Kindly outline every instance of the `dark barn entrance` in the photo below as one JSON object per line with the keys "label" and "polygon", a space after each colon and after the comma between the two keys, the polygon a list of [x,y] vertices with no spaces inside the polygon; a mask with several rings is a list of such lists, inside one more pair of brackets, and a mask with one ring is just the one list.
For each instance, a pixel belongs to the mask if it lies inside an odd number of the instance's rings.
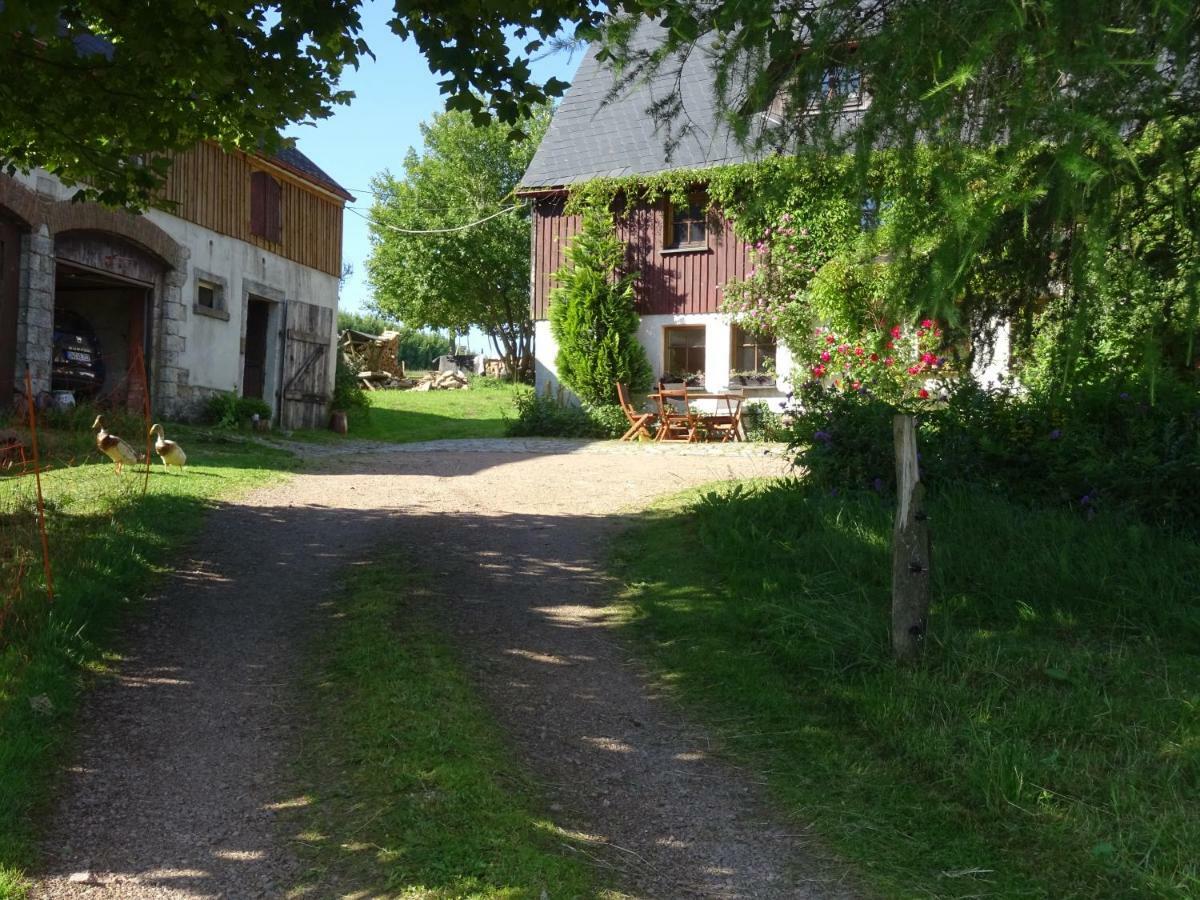
{"label": "dark barn entrance", "polygon": [[248,300],[246,327],[244,372],[243,373],[243,396],[264,399],[266,376],[268,336],[268,328],[271,304],[267,301],[251,296]]}
{"label": "dark barn entrance", "polygon": [[[143,364],[148,356],[146,322],[153,286],[59,261],[56,270],[56,279],[51,390],[71,390],[77,402],[91,401],[116,407],[137,408],[141,406],[148,374]],[[141,371],[134,371],[134,364],[141,359]]]}

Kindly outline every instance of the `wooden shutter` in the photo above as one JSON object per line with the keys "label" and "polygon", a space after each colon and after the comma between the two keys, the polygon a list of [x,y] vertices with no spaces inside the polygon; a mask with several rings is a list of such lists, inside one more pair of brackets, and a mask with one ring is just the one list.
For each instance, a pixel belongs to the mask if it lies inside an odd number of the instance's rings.
{"label": "wooden shutter", "polygon": [[282,243],[281,186],[271,175],[263,171],[256,171],[251,173],[251,234],[275,243]]}
{"label": "wooden shutter", "polygon": [[265,237],[272,242],[282,243],[282,219],[281,210],[282,192],[280,184],[275,179],[268,175],[266,179],[265,223],[266,229]]}
{"label": "wooden shutter", "polygon": [[252,235],[266,237],[266,191],[264,180],[270,178],[265,172],[255,171],[251,173],[251,213],[250,230]]}

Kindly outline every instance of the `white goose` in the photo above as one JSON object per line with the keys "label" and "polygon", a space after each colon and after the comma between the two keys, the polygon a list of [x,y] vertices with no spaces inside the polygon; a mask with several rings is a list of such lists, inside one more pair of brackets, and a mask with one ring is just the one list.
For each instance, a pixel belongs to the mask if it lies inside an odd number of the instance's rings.
{"label": "white goose", "polygon": [[97,448],[114,462],[117,474],[121,474],[125,464],[134,464],[138,463],[138,457],[132,447],[119,437],[108,432],[104,423],[103,416],[98,415],[92,424],[92,429],[97,432],[95,441]]}
{"label": "white goose", "polygon": [[169,466],[177,466],[183,471],[186,465],[187,458],[186,454],[180,445],[174,441],[166,439],[161,424],[155,423],[150,430],[150,435],[157,435],[154,446],[155,451],[162,461],[165,469],[169,471]]}

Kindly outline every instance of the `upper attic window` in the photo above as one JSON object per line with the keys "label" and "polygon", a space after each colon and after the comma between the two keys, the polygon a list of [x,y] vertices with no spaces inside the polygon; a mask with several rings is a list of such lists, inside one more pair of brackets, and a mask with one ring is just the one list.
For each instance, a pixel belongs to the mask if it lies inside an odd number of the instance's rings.
{"label": "upper attic window", "polygon": [[282,239],[281,188],[279,182],[265,171],[253,171],[251,175],[251,215],[250,230],[252,235],[257,236],[274,243],[281,243]]}
{"label": "upper attic window", "polygon": [[702,249],[707,247],[707,230],[706,199],[703,194],[693,194],[685,204],[667,205],[666,226],[664,237],[665,247],[669,249]]}
{"label": "upper attic window", "polygon": [[822,101],[831,104],[854,107],[862,105],[862,80],[860,71],[852,65],[846,64],[830,68],[823,74],[820,88]]}

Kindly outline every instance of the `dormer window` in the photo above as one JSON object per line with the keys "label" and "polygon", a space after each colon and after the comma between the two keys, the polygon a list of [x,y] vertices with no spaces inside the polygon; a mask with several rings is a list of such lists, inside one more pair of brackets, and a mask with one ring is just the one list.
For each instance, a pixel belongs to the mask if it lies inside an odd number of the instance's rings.
{"label": "dormer window", "polygon": [[273,243],[281,243],[282,237],[281,187],[278,181],[265,171],[256,171],[251,173],[250,195],[251,199],[251,217],[250,228],[251,234]]}
{"label": "dormer window", "polygon": [[824,103],[853,107],[862,105],[862,82],[861,73],[851,65],[839,65],[826,70],[822,77],[820,92],[820,98]]}

